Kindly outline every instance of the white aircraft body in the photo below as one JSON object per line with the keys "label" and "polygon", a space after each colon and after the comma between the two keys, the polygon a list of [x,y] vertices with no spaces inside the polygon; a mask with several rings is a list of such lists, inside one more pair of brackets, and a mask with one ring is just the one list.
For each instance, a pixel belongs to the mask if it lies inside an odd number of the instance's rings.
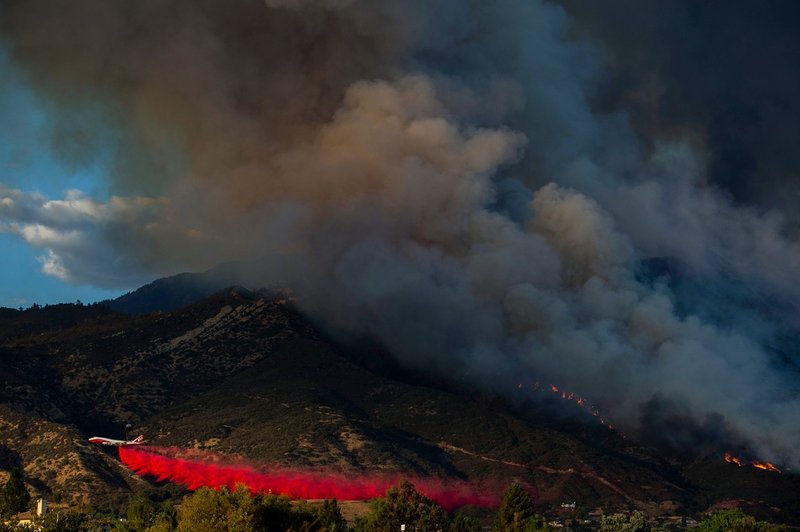
{"label": "white aircraft body", "polygon": [[89,442],[97,444],[112,446],[123,446],[140,445],[145,443],[144,435],[141,435],[136,438],[128,441],[124,440],[120,440],[112,439],[101,437],[95,437],[89,438]]}

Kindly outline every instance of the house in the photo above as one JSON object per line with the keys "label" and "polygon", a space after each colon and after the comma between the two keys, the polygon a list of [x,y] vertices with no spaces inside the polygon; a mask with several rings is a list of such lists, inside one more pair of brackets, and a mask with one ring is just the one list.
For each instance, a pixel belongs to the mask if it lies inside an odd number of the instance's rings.
{"label": "house", "polygon": [[16,518],[19,526],[22,526],[31,528],[35,528],[34,522],[36,518],[43,518],[47,511],[47,502],[44,498],[39,498],[36,503],[36,508],[35,512],[29,511],[17,514]]}

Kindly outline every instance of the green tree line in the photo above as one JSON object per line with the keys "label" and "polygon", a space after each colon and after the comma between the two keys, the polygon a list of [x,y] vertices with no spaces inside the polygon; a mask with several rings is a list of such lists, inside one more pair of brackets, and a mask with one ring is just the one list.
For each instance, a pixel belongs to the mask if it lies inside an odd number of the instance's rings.
{"label": "green tree line", "polygon": [[[348,524],[335,498],[314,506],[303,501],[293,502],[285,496],[270,494],[252,494],[246,486],[240,485],[236,490],[203,488],[185,497],[177,507],[169,501],[155,502],[145,493],[137,493],[130,498],[124,518],[97,518],[77,510],[48,512],[43,518],[35,518],[34,529],[43,532],[76,532],[111,528],[117,532],[392,532],[404,529],[409,532],[480,532],[484,527],[478,519],[461,513],[449,515],[436,503],[416,490],[413,484],[404,481],[388,490],[384,497],[373,499],[366,514]],[[507,488],[493,527],[494,532],[533,532],[550,530],[544,518],[536,513],[533,499],[522,484],[515,482]],[[16,526],[13,515],[30,509],[31,498],[19,469],[13,470],[0,494],[0,532],[18,532],[31,529]],[[757,520],[738,509],[717,512],[698,524],[697,532],[781,532],[789,528]],[[638,512],[605,516],[599,525],[602,532],[657,532],[663,529],[649,523],[643,514]]]}
{"label": "green tree line", "polygon": [[[35,521],[36,529],[45,532],[75,532],[111,526],[117,532],[240,532],[253,531],[278,532],[396,532],[404,525],[407,532],[480,532],[483,526],[477,519],[460,513],[450,516],[436,503],[416,490],[413,484],[404,481],[388,490],[384,497],[373,499],[366,514],[348,523],[342,514],[340,505],[335,499],[313,506],[303,501],[293,502],[285,496],[270,494],[253,494],[242,484],[235,490],[202,488],[185,497],[177,507],[170,502],[154,502],[144,493],[138,493],[131,497],[124,517],[116,520],[93,518],[79,511],[54,511]],[[535,514],[533,499],[522,485],[515,482],[507,491],[494,529],[498,532],[522,532],[547,530],[544,519]],[[3,492],[3,500],[14,501],[5,517],[29,508],[30,497],[19,474],[13,475]],[[0,521],[0,532],[22,530],[10,519],[7,524]]]}

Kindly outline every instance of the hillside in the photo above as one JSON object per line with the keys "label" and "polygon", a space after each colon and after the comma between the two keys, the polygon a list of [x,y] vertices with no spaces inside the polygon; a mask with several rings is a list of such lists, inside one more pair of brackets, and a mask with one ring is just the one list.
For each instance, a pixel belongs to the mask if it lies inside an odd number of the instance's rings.
{"label": "hillside", "polygon": [[637,445],[602,426],[546,419],[546,408],[533,415],[493,398],[421,383],[393,372],[383,353],[352,353],[326,338],[281,293],[230,288],[174,311],[124,315],[105,306],[63,305],[0,313],[0,470],[23,464],[32,490],[48,494],[58,491],[73,502],[99,502],[142,488],[144,481],[133,476],[109,453],[84,441],[94,433],[119,438],[127,421],[156,444],[198,448],[240,456],[252,462],[350,471],[388,471],[476,480],[520,478],[534,486],[543,509],[576,499],[582,507],[638,507],[652,514],[694,513],[720,501],[742,498],[767,517],[796,520],[800,507],[800,481],[795,477],[711,462],[679,464],[661,459],[655,451]]}

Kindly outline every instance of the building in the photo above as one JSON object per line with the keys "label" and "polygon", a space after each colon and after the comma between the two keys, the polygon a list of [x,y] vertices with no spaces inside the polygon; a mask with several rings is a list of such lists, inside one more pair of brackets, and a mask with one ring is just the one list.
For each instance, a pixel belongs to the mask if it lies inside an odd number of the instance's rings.
{"label": "building", "polygon": [[34,519],[44,517],[47,511],[47,502],[43,497],[36,500],[36,508],[35,512],[24,512],[17,515],[18,525],[27,527],[34,528]]}

